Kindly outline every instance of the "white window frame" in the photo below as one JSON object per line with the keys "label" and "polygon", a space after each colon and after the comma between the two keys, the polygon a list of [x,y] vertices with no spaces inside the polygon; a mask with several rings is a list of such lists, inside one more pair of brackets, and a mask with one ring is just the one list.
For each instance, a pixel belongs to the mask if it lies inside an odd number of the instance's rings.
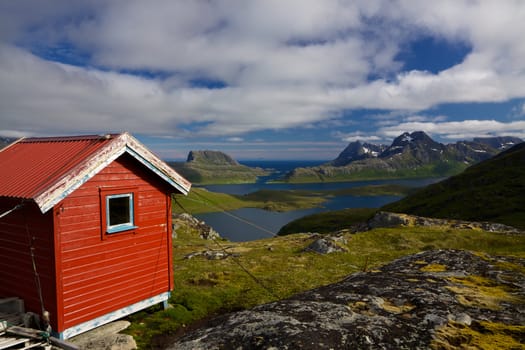
{"label": "white window frame", "polygon": [[[135,223],[134,212],[134,196],[132,192],[130,193],[109,194],[105,196],[106,204],[105,202],[106,214],[106,233],[110,234],[129,230],[136,229]],[[129,216],[130,220],[128,222],[110,225],[111,220],[110,205],[110,200],[117,198],[128,198]]]}

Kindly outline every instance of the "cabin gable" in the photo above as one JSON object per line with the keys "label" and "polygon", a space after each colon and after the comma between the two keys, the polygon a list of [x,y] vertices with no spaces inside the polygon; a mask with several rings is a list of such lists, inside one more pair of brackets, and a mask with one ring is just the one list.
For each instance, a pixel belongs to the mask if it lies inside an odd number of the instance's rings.
{"label": "cabin gable", "polygon": [[[123,154],[57,205],[55,210],[59,213],[57,222],[58,228],[57,233],[60,237],[59,253],[60,257],[60,275],[58,279],[63,296],[62,305],[63,324],[58,325],[59,330],[67,329],[81,323],[171,290],[172,286],[171,245],[171,199],[170,188],[130,155]],[[133,224],[126,228],[116,231],[108,230],[107,219],[107,198],[123,198],[128,199],[127,195],[131,195],[132,205]]]}

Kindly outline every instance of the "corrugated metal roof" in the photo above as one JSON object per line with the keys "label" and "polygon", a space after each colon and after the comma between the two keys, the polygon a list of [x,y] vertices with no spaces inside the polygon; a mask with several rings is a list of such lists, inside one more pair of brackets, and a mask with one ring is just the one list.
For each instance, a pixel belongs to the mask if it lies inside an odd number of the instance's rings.
{"label": "corrugated metal roof", "polygon": [[5,196],[31,199],[35,197],[80,162],[94,153],[111,140],[114,136],[105,137],[95,136],[83,136],[79,137],[29,138],[22,139],[0,152],[0,163],[2,169],[0,173],[0,195]]}
{"label": "corrugated metal roof", "polygon": [[47,210],[78,187],[119,156],[126,152],[130,154],[182,193],[187,193],[191,187],[190,183],[154,155],[135,139],[127,133],[119,134],[40,138],[28,138],[20,140],[0,151],[0,196],[35,200],[43,212]]}

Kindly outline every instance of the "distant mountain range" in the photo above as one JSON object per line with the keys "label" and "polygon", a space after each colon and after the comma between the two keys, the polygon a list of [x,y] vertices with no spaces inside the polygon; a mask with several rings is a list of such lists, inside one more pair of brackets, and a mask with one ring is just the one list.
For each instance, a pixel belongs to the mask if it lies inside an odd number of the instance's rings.
{"label": "distant mountain range", "polygon": [[18,139],[14,138],[4,137],[0,136],[0,149],[1,149],[8,145],[17,140]]}
{"label": "distant mountain range", "polygon": [[488,221],[506,224],[525,230],[525,143],[520,143],[490,159],[481,162],[470,167],[460,174],[435,184],[430,185],[396,202],[384,206],[381,210],[405,213],[431,217],[477,221]]}
{"label": "distant mountain range", "polygon": [[228,155],[220,151],[202,150],[195,151],[193,150],[188,153],[186,162],[169,162],[168,164],[183,176],[190,181],[197,184],[216,184],[239,183],[250,183],[255,182],[258,176],[268,175],[268,171],[260,168],[255,168],[242,165]]}
{"label": "distant mountain range", "polygon": [[284,182],[312,182],[399,178],[432,177],[456,175],[469,166],[489,158],[514,145],[522,142],[520,138],[510,137],[499,137],[477,138],[471,141],[461,141],[451,144],[443,144],[435,141],[422,131],[404,133],[396,138],[390,146],[365,143],[358,141],[350,143],[339,155],[336,159],[317,167],[297,168],[285,175]]}

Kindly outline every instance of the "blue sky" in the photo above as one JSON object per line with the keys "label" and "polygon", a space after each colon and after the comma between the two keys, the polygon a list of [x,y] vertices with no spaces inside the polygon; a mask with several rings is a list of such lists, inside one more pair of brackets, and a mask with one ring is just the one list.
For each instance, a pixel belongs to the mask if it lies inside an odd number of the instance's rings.
{"label": "blue sky", "polygon": [[208,149],[224,151],[238,159],[333,159],[352,140],[387,143],[402,132],[424,130],[437,140],[446,143],[479,136],[508,135],[525,138],[525,2],[517,0],[437,1],[235,0],[152,0],[73,1],[65,0],[0,1],[0,135],[13,137],[86,134],[129,131],[164,159],[184,159],[189,150]]}

